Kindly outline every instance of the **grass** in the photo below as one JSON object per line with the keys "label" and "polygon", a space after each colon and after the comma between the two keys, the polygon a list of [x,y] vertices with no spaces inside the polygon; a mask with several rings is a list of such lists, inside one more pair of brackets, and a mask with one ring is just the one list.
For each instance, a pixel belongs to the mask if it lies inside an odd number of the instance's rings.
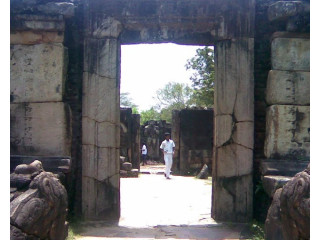
{"label": "grass", "polygon": [[74,219],[70,219],[69,222],[68,235],[66,239],[67,240],[75,240],[77,236],[81,233],[83,229],[82,228],[81,221],[79,220]]}
{"label": "grass", "polygon": [[264,229],[264,223],[261,223],[254,220],[251,225],[250,228],[251,231],[253,235],[252,240],[262,240],[266,239],[263,237],[265,236]]}

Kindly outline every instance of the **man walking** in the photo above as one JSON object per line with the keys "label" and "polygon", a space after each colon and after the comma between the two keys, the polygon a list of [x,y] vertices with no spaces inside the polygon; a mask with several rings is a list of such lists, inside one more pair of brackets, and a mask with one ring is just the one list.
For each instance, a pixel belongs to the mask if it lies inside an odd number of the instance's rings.
{"label": "man walking", "polygon": [[143,167],[145,165],[147,165],[146,159],[147,155],[147,148],[145,144],[144,145],[144,142],[141,150],[143,163]]}
{"label": "man walking", "polygon": [[165,139],[161,144],[160,148],[162,151],[164,156],[165,166],[166,166],[165,171],[165,177],[168,179],[170,179],[170,172],[171,170],[175,146],[174,142],[170,138],[170,133],[165,133]]}

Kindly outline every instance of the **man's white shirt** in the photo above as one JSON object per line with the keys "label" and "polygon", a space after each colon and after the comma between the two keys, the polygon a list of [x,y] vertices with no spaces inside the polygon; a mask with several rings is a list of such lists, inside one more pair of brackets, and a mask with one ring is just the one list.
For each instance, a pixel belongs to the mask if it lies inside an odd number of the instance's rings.
{"label": "man's white shirt", "polygon": [[165,153],[171,153],[171,154],[173,153],[173,149],[175,146],[174,142],[172,141],[174,140],[169,139],[169,141],[165,140],[161,143],[160,149],[163,149]]}
{"label": "man's white shirt", "polygon": [[145,155],[147,154],[147,150],[146,145],[143,145],[142,150],[142,154],[146,154]]}

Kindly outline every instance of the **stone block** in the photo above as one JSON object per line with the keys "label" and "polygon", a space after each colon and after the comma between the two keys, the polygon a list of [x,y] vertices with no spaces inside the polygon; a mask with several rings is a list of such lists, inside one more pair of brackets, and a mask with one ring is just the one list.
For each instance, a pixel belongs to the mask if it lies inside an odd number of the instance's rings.
{"label": "stone block", "polygon": [[228,144],[230,145],[223,146],[216,149],[217,153],[216,159],[218,168],[217,169],[217,177],[227,177],[247,175],[252,173],[252,166],[253,150],[237,144]]}
{"label": "stone block", "polygon": [[99,123],[98,121],[97,126],[97,140],[96,142],[98,147],[111,147],[115,148],[117,147],[118,139],[120,136],[117,135],[117,130],[118,126],[112,123],[107,122],[103,122]]}
{"label": "stone block", "polygon": [[272,70],[295,71],[310,71],[310,38],[293,38],[277,37],[273,39],[271,45],[271,56]]}
{"label": "stone block", "polygon": [[132,177],[137,178],[139,175],[139,170],[137,169],[133,169],[130,171],[128,171],[128,177]]}
{"label": "stone block", "polygon": [[252,201],[252,190],[253,192],[252,176],[251,174],[243,176],[226,178],[219,178],[215,179],[214,184],[213,205],[213,218],[218,221],[246,222],[250,221],[252,217],[252,212],[253,208]]}
{"label": "stone block", "polygon": [[74,14],[75,5],[73,3],[69,2],[47,2],[49,3],[42,4],[37,6],[37,9],[41,12],[45,14],[52,15],[62,15],[65,17],[72,17]]}
{"label": "stone block", "polygon": [[10,86],[11,102],[39,102],[62,101],[65,89],[66,67],[66,51],[62,44],[39,44],[35,45],[11,45],[11,56],[10,61],[11,65],[10,74]]}
{"label": "stone block", "polygon": [[16,155],[35,155],[46,156],[50,155],[57,156],[71,156],[71,112],[69,106],[61,102],[51,102],[49,103],[28,103],[10,104],[10,115],[11,121],[10,132],[11,154]]}
{"label": "stone block", "polygon": [[26,30],[45,31],[62,31],[62,33],[65,29],[65,22],[63,21],[54,21],[43,19],[45,20],[27,19],[14,19],[11,23],[11,28],[14,30]]}
{"label": "stone block", "polygon": [[287,18],[291,16],[294,16],[304,11],[304,7],[302,2],[298,1],[288,1],[290,2],[284,1],[278,1],[268,7],[268,17],[269,21],[279,20]]}
{"label": "stone block", "polygon": [[21,44],[24,45],[31,45],[45,43],[63,43],[64,39],[64,32],[47,32],[43,31],[39,32],[27,31],[12,31],[10,34],[10,44],[13,45]]}
{"label": "stone block", "polygon": [[82,144],[88,145],[97,145],[96,141],[97,139],[96,135],[97,131],[97,125],[98,123],[94,120],[88,117],[83,117],[82,120]]}
{"label": "stone block", "polygon": [[[97,163],[95,176],[101,181],[104,181],[118,173],[119,173],[120,167],[120,163],[116,160],[119,159],[119,150],[118,150],[114,148],[109,148],[97,147]],[[115,181],[113,185],[117,185]],[[110,179],[108,181],[112,182]]]}
{"label": "stone block", "polygon": [[267,193],[270,198],[273,198],[273,196],[277,189],[282,188],[288,181],[292,179],[291,177],[283,176],[277,176],[267,175],[262,178],[262,182],[264,191]]}
{"label": "stone block", "polygon": [[240,40],[232,39],[234,40],[222,41],[215,46],[216,55],[215,53],[216,70],[215,91],[214,98],[215,105],[214,107],[216,115],[234,115],[236,121],[253,121],[254,117],[253,109],[254,109],[253,101],[254,97],[253,64],[252,55],[253,57],[253,39]]}
{"label": "stone block", "polygon": [[254,143],[254,123],[252,122],[239,122],[235,124],[235,128],[233,133],[232,138],[235,143],[247,147],[245,148],[253,149]]}
{"label": "stone block", "polygon": [[217,130],[215,133],[215,143],[217,147],[219,147],[231,140],[232,134],[235,124],[233,121],[232,116],[230,115],[217,115],[219,116],[215,116],[215,127]]}
{"label": "stone block", "polygon": [[279,159],[261,159],[260,161],[260,165],[259,170],[262,176],[268,175],[279,176],[288,176],[292,177],[299,172],[300,172],[307,168],[308,165],[310,161],[295,161]]}
{"label": "stone block", "polygon": [[293,159],[298,159],[308,157],[310,156],[310,106],[278,105],[273,105],[267,108],[266,125],[266,135],[264,151],[266,158],[280,158],[287,157]]}
{"label": "stone block", "polygon": [[107,17],[103,16],[104,17],[100,18],[97,16],[98,14],[94,15],[96,16],[92,16],[95,18],[96,24],[91,27],[93,27],[92,32],[93,37],[98,38],[107,38],[105,37],[117,38],[121,32],[122,28],[122,23],[117,20],[111,17]]}
{"label": "stone block", "polygon": [[122,164],[122,170],[129,171],[131,171],[132,167],[132,164],[130,162],[126,162]]}
{"label": "stone block", "polygon": [[266,96],[266,100],[269,105],[310,105],[310,72],[294,71],[283,71],[271,70],[269,72],[267,84]]}
{"label": "stone block", "polygon": [[118,66],[120,55],[120,46],[119,42],[115,39],[94,39],[86,38],[84,46],[84,72],[94,73],[100,76],[113,79],[117,79],[118,73]]}
{"label": "stone block", "polygon": [[84,73],[83,77],[83,116],[88,117],[97,121],[98,122],[103,122],[107,121],[114,124],[120,121],[119,95],[120,95],[116,79],[112,79],[100,76],[96,74]]}

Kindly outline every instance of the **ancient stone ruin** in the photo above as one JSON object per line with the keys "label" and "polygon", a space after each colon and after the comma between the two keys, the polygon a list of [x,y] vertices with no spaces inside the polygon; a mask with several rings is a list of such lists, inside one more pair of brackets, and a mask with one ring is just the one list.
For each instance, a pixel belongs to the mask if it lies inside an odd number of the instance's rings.
{"label": "ancient stone ruin", "polygon": [[310,239],[310,164],[307,169],[297,174],[282,187],[277,190],[276,191],[273,196],[273,200],[269,210],[265,225],[266,227],[266,240],[273,240],[305,239]]}
{"label": "ancient stone ruin", "polygon": [[140,129],[141,143],[141,148],[143,143],[145,143],[148,151],[148,159],[154,160],[157,161],[163,161],[162,157],[162,153],[160,149],[161,142],[165,139],[165,134],[166,132],[171,133],[171,124],[166,122],[165,120],[160,121],[152,120],[151,120],[146,122],[142,125]]}
{"label": "ancient stone ruin", "polygon": [[[79,0],[72,1],[38,0],[32,1],[12,0],[10,11],[10,64],[10,115],[11,119],[10,138],[12,163],[17,156],[25,162],[31,157],[42,158],[53,165],[62,163],[56,159],[70,159],[70,167],[66,179],[70,211],[89,220],[120,218],[120,133],[121,129],[120,112],[120,70],[121,58],[120,47],[124,44],[153,43],[164,43],[168,42],[193,45],[214,46],[215,56],[215,91],[214,96],[212,176],[213,180],[212,217],[218,221],[249,222],[260,209],[259,202],[254,192],[260,181],[266,186],[266,179],[278,179],[281,172],[285,167],[295,173],[303,170],[309,162],[310,150],[310,102],[309,97],[310,65],[310,4],[308,0],[294,1],[258,0]],[[290,176],[288,172],[283,172],[284,177]],[[260,169],[266,169],[267,175]]]}
{"label": "ancient stone ruin", "polygon": [[68,226],[66,222],[68,202],[67,201],[67,192],[55,174],[49,172],[45,172],[40,161],[37,160],[28,165],[24,164],[18,165],[10,176],[10,239],[36,239],[64,240],[68,234]]}
{"label": "ancient stone ruin", "polygon": [[140,141],[140,114],[132,114],[132,108],[121,108],[120,111],[120,156],[125,157],[127,162],[131,163],[133,168],[140,169],[140,156],[141,152]]}
{"label": "ancient stone ruin", "polygon": [[176,146],[175,151],[175,156],[173,164],[173,172],[181,174],[191,174],[198,173],[206,164],[209,168],[210,176],[212,171],[213,131],[213,110],[197,110],[185,109],[180,111],[173,111],[172,120],[172,138],[175,142]]}

